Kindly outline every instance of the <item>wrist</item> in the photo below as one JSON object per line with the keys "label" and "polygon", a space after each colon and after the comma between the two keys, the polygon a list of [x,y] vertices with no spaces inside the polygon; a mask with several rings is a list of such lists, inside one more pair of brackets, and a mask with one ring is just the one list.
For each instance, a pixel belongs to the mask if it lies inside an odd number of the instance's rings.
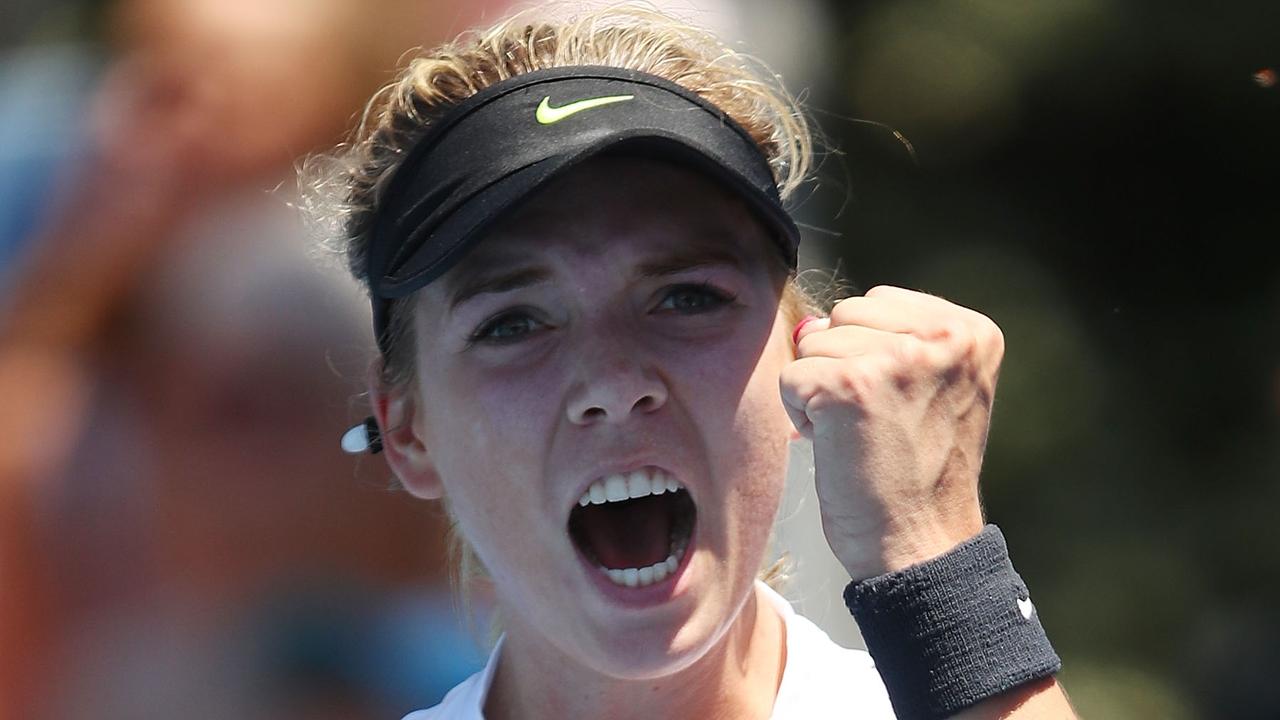
{"label": "wrist", "polygon": [[1031,681],[1050,676],[1061,668],[1061,662],[1049,643],[1025,584],[1011,565],[1002,533],[992,524],[974,537],[935,559],[902,570],[850,583],[843,595],[886,686],[897,716],[906,720],[938,720]]}
{"label": "wrist", "polygon": [[833,552],[855,582],[901,570],[938,558],[982,533],[984,525],[980,512],[944,520],[939,518],[924,520],[918,518],[900,519],[882,524],[874,531],[855,535],[851,533],[829,533],[829,539]]}

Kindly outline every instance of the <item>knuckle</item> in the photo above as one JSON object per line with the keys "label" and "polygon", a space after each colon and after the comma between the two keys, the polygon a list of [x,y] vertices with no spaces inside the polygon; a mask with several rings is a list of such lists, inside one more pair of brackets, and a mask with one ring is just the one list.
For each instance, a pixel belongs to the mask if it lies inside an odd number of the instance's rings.
{"label": "knuckle", "polygon": [[961,319],[953,317],[947,317],[939,320],[936,329],[936,336],[940,339],[952,342],[964,342],[967,337],[973,334],[970,328]]}
{"label": "knuckle", "polygon": [[869,403],[876,394],[878,389],[883,386],[891,374],[890,363],[884,362],[865,361],[850,364],[839,374],[839,394],[842,399],[852,404],[861,406]]}
{"label": "knuckle", "polygon": [[807,395],[811,394],[814,386],[812,370],[807,367],[803,361],[790,362],[780,370],[778,381],[780,391],[784,399],[802,405]]}
{"label": "knuckle", "polygon": [[958,358],[965,359],[973,356],[977,348],[977,340],[976,333],[965,323],[955,319],[945,321],[939,331],[940,337],[944,338]]}
{"label": "knuckle", "polygon": [[821,393],[814,396],[805,407],[804,415],[816,424],[827,424],[838,421],[849,412],[851,408],[856,408],[857,404],[829,393]]}
{"label": "knuckle", "polygon": [[928,367],[934,364],[934,354],[928,342],[912,335],[903,335],[896,345],[895,351],[898,358],[907,368],[915,368]]}

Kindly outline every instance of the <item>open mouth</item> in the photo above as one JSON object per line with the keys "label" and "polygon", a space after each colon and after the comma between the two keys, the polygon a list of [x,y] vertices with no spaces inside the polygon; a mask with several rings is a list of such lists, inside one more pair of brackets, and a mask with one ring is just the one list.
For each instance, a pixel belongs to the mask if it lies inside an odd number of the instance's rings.
{"label": "open mouth", "polygon": [[660,582],[679,567],[694,527],[696,508],[687,491],[672,477],[661,470],[647,468],[629,473],[611,475],[596,481],[582,497],[569,515],[568,532],[578,549],[616,584],[631,587],[642,587]]}

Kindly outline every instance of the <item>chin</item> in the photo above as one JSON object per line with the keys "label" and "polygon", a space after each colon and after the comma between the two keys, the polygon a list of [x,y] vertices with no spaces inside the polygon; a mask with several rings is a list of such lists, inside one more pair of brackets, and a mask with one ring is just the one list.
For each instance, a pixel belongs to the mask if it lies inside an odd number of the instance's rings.
{"label": "chin", "polygon": [[[694,666],[709,653],[732,623],[732,618],[728,618],[720,628],[702,628],[694,624],[681,627],[674,639],[665,641],[654,631],[648,638],[638,637],[613,638],[606,641],[607,646],[598,647],[595,657],[586,659],[588,666],[607,676],[626,681],[653,681],[678,674]],[[642,630],[631,635],[642,635]]]}
{"label": "chin", "polygon": [[[646,623],[636,623],[621,632],[618,627],[608,628],[587,642],[590,650],[579,659],[585,666],[610,677],[628,681],[651,681],[675,675],[695,666],[718,646],[739,617],[743,603],[720,604],[721,598],[703,597],[691,612],[680,617],[668,616],[662,620],[654,619]],[[747,594],[752,586],[752,578],[747,581]]]}

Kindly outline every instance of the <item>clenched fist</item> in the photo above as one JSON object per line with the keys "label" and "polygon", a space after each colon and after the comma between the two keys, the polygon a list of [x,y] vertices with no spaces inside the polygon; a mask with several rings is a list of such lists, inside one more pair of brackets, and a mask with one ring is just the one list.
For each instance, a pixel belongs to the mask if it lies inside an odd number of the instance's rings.
{"label": "clenched fist", "polygon": [[836,304],[829,318],[811,320],[797,329],[797,359],[783,370],[780,380],[783,401],[798,431],[813,441],[817,489],[824,532],[831,549],[856,581],[934,558],[981,531],[983,524],[978,481],[1004,342],[999,328],[988,317],[933,296],[890,286],[880,286]]}

